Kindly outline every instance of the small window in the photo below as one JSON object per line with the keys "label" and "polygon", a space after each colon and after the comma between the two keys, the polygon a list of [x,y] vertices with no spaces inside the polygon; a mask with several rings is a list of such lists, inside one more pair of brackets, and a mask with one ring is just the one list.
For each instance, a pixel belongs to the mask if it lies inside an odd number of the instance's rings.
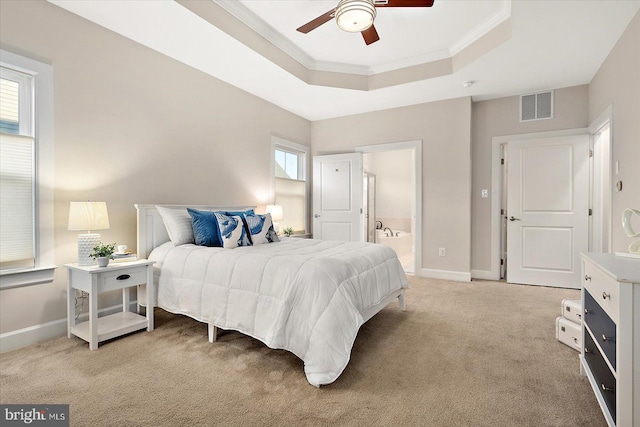
{"label": "small window", "polygon": [[2,67],[2,78],[0,78],[0,132],[14,134],[19,134],[19,100],[20,82],[12,80],[3,77],[10,72],[6,69]]}
{"label": "small window", "polygon": [[0,67],[0,197],[1,202],[0,213],[0,270],[19,268],[30,268],[35,266],[35,139],[33,133],[33,76],[28,75],[5,67]]}
{"label": "small window", "polygon": [[278,221],[280,230],[291,227],[295,233],[306,233],[307,229],[308,195],[308,183],[306,177],[307,170],[306,165],[308,154],[308,147],[293,143],[273,136],[272,144],[274,164],[273,175],[273,185],[274,203],[283,207],[283,219]]}
{"label": "small window", "polygon": [[0,53],[2,63],[0,70],[0,289],[53,282],[55,267],[54,262],[53,163],[53,66],[24,57],[2,49]]}
{"label": "small window", "polygon": [[275,150],[275,177],[300,180],[304,180],[302,163],[305,153],[295,151],[278,146]]}

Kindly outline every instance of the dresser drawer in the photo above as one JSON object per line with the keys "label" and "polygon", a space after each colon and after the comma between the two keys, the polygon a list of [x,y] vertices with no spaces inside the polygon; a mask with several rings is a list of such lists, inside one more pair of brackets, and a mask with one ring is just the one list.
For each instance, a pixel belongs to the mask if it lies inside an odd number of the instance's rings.
{"label": "dresser drawer", "polygon": [[597,302],[590,292],[585,289],[584,294],[584,303],[585,307],[583,320],[593,334],[613,368],[616,369],[616,325],[613,321]]}
{"label": "dresser drawer", "polygon": [[585,332],[584,357],[595,379],[598,391],[603,398],[610,414],[615,423],[616,417],[616,379],[610,370],[603,357],[598,350],[587,330]]}
{"label": "dresser drawer", "polygon": [[146,267],[143,266],[135,269],[118,270],[101,273],[98,279],[98,286],[99,292],[103,292],[115,289],[121,289],[124,287],[128,287],[147,283]]}
{"label": "dresser drawer", "polygon": [[585,261],[584,268],[584,273],[583,282],[584,286],[598,303],[616,324],[619,319],[619,292],[617,283],[613,279],[609,277],[600,269]]}

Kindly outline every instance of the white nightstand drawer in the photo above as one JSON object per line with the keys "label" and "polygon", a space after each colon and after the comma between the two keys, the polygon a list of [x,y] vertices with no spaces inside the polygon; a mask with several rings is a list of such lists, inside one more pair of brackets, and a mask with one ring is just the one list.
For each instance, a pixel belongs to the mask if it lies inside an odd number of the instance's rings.
{"label": "white nightstand drawer", "polygon": [[594,266],[588,262],[585,261],[583,282],[585,287],[597,302],[616,324],[619,322],[619,287],[616,281],[615,281],[602,272],[602,270]]}
{"label": "white nightstand drawer", "polygon": [[121,289],[124,287],[128,287],[145,284],[147,280],[146,275],[146,267],[141,267],[134,269],[128,269],[124,271],[118,270],[100,274],[98,286],[99,292],[104,292],[116,289]]}

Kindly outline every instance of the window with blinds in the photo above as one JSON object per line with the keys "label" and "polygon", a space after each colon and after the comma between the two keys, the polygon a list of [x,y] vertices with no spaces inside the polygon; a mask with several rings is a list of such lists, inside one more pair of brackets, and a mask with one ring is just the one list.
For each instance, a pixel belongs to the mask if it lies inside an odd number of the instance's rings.
{"label": "window with blinds", "polygon": [[280,229],[291,227],[295,233],[306,233],[307,227],[307,208],[308,204],[307,193],[306,170],[307,152],[305,148],[296,144],[290,143],[285,145],[285,141],[281,141],[274,146],[275,168],[274,172],[275,180],[275,186],[274,190],[275,200],[275,204],[283,206],[283,220],[279,221]]}
{"label": "window with blinds", "polygon": [[33,127],[33,76],[0,66],[0,270],[35,267],[35,143]]}
{"label": "window with blinds", "polygon": [[305,217],[306,217],[306,181],[276,178],[275,183],[275,204],[283,206],[283,220],[279,221],[280,225],[280,230],[287,227],[291,227],[297,233],[305,233],[306,225]]}

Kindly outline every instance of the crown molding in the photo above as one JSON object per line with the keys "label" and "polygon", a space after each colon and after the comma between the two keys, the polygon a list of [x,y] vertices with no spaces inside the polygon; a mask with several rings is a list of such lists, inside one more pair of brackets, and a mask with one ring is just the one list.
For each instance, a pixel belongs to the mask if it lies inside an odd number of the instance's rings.
{"label": "crown molding", "polygon": [[268,24],[248,8],[238,1],[216,0],[212,1],[263,37],[275,46],[286,53],[308,69],[313,69],[317,61]]}
{"label": "crown molding", "polygon": [[449,56],[453,57],[458,53],[475,42],[490,31],[511,17],[511,0],[501,0],[502,7],[498,13],[473,29],[473,30],[460,40],[449,48]]}
{"label": "crown molding", "polygon": [[451,58],[451,56],[448,49],[440,49],[442,50],[434,51],[416,56],[405,58],[379,65],[368,67],[368,75],[373,75],[391,71],[437,61],[444,59]]}

